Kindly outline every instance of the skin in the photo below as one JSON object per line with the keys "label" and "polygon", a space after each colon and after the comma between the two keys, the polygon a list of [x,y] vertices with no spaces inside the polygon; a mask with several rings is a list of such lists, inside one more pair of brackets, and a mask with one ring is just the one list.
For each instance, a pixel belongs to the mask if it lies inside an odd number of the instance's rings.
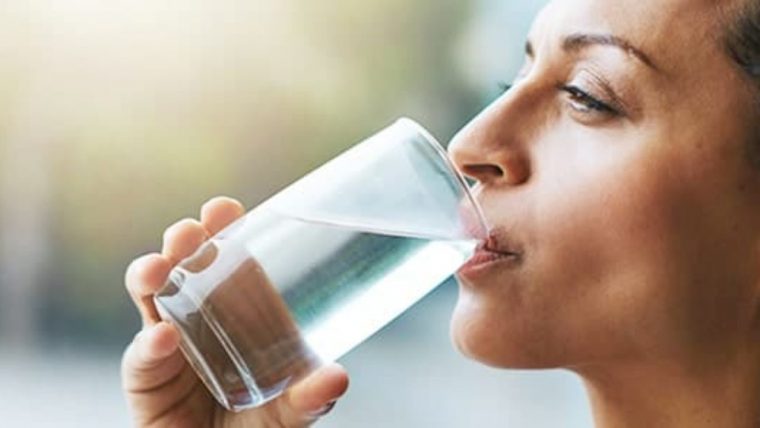
{"label": "skin", "polygon": [[[459,169],[477,181],[475,194],[493,231],[490,254],[515,253],[459,272],[460,295],[451,323],[452,340],[465,355],[489,365],[507,368],[566,368],[580,375],[585,382],[597,427],[747,427],[760,425],[760,311],[760,172],[746,160],[747,144],[760,135],[749,82],[728,59],[720,40],[722,17],[737,5],[732,1],[682,0],[560,0],[552,3],[538,16],[528,38],[531,49],[516,84],[461,131],[450,145],[450,154]],[[346,373],[338,367],[327,368],[265,408],[236,416],[224,413],[215,406],[178,354],[176,330],[157,321],[150,298],[176,261],[191,253],[202,241],[243,212],[238,203],[219,198],[203,207],[200,223],[187,220],[168,229],[162,253],[139,258],[127,272],[127,284],[147,326],[124,355],[124,384],[138,426],[157,426],[265,426],[277,422],[290,427],[309,425],[315,418],[304,416],[342,395],[347,385]],[[578,34],[612,34],[649,58],[610,44],[611,37],[571,37]]]}
{"label": "skin", "polygon": [[[451,323],[454,342],[466,355],[493,366],[529,368],[565,367],[581,375],[589,392],[598,427],[715,426],[758,426],[760,419],[756,404],[760,398],[760,338],[757,301],[760,288],[760,209],[758,171],[746,160],[746,144],[758,135],[753,127],[757,119],[749,84],[725,54],[720,39],[720,9],[735,6],[729,2],[690,0],[553,1],[538,17],[529,35],[530,52],[515,85],[460,132],[449,148],[457,167],[478,181],[476,193],[501,249],[520,252],[519,262],[506,258],[460,276],[460,298]],[[614,34],[650,58],[643,61],[630,50],[608,45],[564,44],[569,34]],[[607,110],[564,86],[574,86],[618,111]]]}
{"label": "skin", "polygon": [[181,260],[191,255],[204,241],[243,214],[244,210],[240,202],[220,196],[211,200],[202,206],[200,220],[184,219],[169,227],[164,234],[164,241],[161,253],[148,254],[133,261],[127,270],[125,281],[129,293],[142,316],[143,328],[125,351],[122,364],[123,387],[136,427],[203,427],[248,428],[277,426],[294,427],[308,426],[332,409],[335,400],[345,393],[349,380],[344,369],[336,364],[324,367],[288,390],[282,396],[259,408],[237,413],[228,412],[215,401],[185,360],[179,349],[179,334],[173,325],[160,321],[152,297],[165,282],[172,267]]}

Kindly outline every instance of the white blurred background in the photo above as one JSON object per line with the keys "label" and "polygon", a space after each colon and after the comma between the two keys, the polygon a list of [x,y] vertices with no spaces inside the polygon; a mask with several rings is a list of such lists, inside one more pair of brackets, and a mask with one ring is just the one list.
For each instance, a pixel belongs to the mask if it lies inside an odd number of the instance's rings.
{"label": "white blurred background", "polygon": [[[201,203],[217,193],[235,196],[251,206],[350,145],[402,115],[417,118],[444,141],[497,95],[500,81],[509,82],[522,60],[522,46],[532,18],[545,1],[445,0],[326,1],[288,0],[26,0],[0,3],[0,376],[0,426],[64,427],[131,426],[119,387],[119,354],[140,325],[122,285],[123,271],[133,256],[158,249],[163,228],[181,217],[195,216]],[[349,393],[319,427],[472,427],[495,426],[540,427],[590,427],[589,409],[577,379],[565,372],[521,372],[489,370],[456,354],[448,340],[448,320],[456,298],[456,286],[452,280],[405,315],[342,360],[353,376]]]}

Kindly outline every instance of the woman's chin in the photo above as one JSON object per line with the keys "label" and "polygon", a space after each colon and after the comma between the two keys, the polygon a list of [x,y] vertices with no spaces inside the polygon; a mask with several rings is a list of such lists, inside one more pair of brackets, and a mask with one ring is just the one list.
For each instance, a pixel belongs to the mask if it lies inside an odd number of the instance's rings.
{"label": "woman's chin", "polygon": [[460,299],[453,313],[450,324],[450,334],[451,340],[456,349],[466,357],[492,367],[520,369],[533,369],[554,368],[562,365],[560,359],[546,347],[546,341],[540,339],[541,335],[524,328],[510,328],[509,323],[518,323],[525,326],[524,320],[519,321],[514,319],[506,320],[495,314],[490,314],[487,308],[476,308],[469,302],[464,302]]}

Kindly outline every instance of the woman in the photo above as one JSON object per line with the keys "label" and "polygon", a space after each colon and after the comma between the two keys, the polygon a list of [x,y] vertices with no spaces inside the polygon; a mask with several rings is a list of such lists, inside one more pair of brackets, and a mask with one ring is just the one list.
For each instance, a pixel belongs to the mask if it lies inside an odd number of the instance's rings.
{"label": "woman", "polygon": [[[493,229],[486,263],[466,266],[458,273],[460,296],[452,321],[452,335],[461,352],[488,365],[509,368],[566,368],[581,375],[589,395],[597,427],[632,426],[737,427],[760,426],[760,243],[760,0],[557,0],[542,10],[528,37],[526,63],[513,87],[462,130],[449,149],[459,169],[479,182],[475,192]],[[347,374],[337,365],[322,370],[263,408],[235,415],[226,413],[214,403],[177,351],[178,334],[170,325],[159,323],[150,296],[163,282],[171,266],[244,211],[237,202],[217,198],[203,207],[200,222],[185,219],[166,230],[163,252],[137,259],[128,270],[127,283],[146,325],[126,352],[123,365],[124,387],[139,426],[305,426],[327,411],[347,387]]]}

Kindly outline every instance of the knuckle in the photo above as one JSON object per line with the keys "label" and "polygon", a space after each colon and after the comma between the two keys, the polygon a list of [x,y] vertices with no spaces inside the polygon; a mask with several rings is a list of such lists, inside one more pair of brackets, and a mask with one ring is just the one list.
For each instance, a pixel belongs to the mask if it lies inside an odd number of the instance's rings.
{"label": "knuckle", "polygon": [[128,266],[125,272],[125,276],[124,281],[126,286],[128,290],[133,291],[136,289],[138,280],[139,272],[142,267],[146,262],[149,255],[143,255],[133,260]]}
{"label": "knuckle", "polygon": [[204,204],[206,206],[218,204],[230,204],[234,205],[238,204],[237,200],[228,196],[223,195],[219,195],[211,198]]}
{"label": "knuckle", "polygon": [[200,245],[206,238],[206,232],[200,222],[194,219],[187,218],[179,221],[165,230],[163,238],[164,253],[173,253],[177,247],[185,247],[189,245]]}
{"label": "knuckle", "polygon": [[196,227],[200,227],[200,223],[196,220],[191,218],[184,218],[167,227],[163,235],[164,242],[171,240],[171,239],[182,231],[187,229],[191,229]]}
{"label": "knuckle", "polygon": [[210,199],[204,203],[201,209],[201,213],[207,213],[213,209],[223,208],[238,212],[243,212],[243,205],[237,200],[233,198],[226,196],[217,196]]}
{"label": "knuckle", "polygon": [[209,199],[202,204],[201,209],[202,212],[205,212],[210,209],[214,206],[218,204],[223,202],[226,198],[223,196],[216,196]]}
{"label": "knuckle", "polygon": [[163,257],[157,253],[149,253],[134,259],[127,268],[125,274],[125,284],[127,289],[132,292],[139,294],[145,272],[151,265],[154,267],[164,261]]}

